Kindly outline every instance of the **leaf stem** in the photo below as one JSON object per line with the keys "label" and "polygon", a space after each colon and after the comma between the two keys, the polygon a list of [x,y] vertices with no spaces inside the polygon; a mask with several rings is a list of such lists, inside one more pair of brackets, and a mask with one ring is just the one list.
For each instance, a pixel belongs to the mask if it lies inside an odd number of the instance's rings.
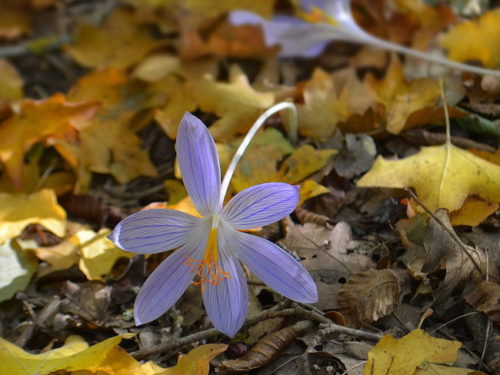
{"label": "leaf stem", "polygon": [[229,187],[229,184],[237,165],[252,139],[260,128],[265,122],[269,118],[276,113],[287,108],[289,111],[289,139],[293,144],[297,138],[298,127],[297,110],[295,105],[290,102],[282,102],[272,106],[259,116],[259,117],[254,123],[244,138],[233,157],[229,165],[222,181],[221,189],[219,199],[219,208],[222,208],[225,196]]}

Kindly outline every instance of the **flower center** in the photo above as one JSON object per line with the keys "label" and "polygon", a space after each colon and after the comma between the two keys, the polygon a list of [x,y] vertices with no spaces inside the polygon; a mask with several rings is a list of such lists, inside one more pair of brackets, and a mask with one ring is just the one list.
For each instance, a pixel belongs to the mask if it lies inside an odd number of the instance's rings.
{"label": "flower center", "polygon": [[212,228],[209,234],[203,260],[198,260],[190,258],[186,258],[185,264],[193,268],[192,272],[196,272],[198,280],[194,281],[194,285],[201,285],[202,291],[207,282],[212,285],[219,285],[222,280],[231,278],[231,276],[218,265],[219,255],[217,240],[217,227],[212,227]]}

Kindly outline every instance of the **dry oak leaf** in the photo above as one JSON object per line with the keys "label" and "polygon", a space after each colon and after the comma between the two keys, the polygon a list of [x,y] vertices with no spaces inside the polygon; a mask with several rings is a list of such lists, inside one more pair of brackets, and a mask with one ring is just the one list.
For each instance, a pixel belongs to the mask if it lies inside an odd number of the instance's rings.
{"label": "dry oak leaf", "polygon": [[475,308],[489,316],[495,324],[500,325],[500,285],[489,281],[483,281],[464,297],[467,302]]}
{"label": "dry oak leaf", "polygon": [[210,128],[213,137],[218,141],[226,141],[231,138],[236,134],[246,132],[257,118],[257,117],[274,103],[274,94],[269,92],[259,92],[254,89],[249,82],[247,77],[238,65],[232,65],[229,72],[229,82],[221,82],[217,81],[212,77],[208,77],[190,82],[189,88],[192,92],[196,102],[202,111],[215,113],[219,118]]}
{"label": "dry oak leaf", "polygon": [[380,270],[374,269],[358,273],[349,278],[346,284],[339,290],[337,298],[339,311],[344,315],[350,325],[358,327],[364,324],[372,323],[385,316],[391,314],[398,302],[400,292],[400,288],[396,274],[392,271],[388,269]]}
{"label": "dry oak leaf", "polygon": [[204,344],[206,345],[201,345],[191,350],[188,354],[179,356],[176,366],[163,370],[155,375],[208,375],[210,367],[208,363],[218,355],[227,349],[227,344]]}
{"label": "dry oak leaf", "polygon": [[373,101],[368,92],[363,85],[357,78],[354,69],[347,69],[331,75],[318,68],[314,72],[310,80],[303,85],[303,96],[304,104],[298,106],[299,130],[303,135],[317,140],[326,141],[334,134],[338,123],[345,121],[353,114],[362,115],[372,106]]}
{"label": "dry oak leaf", "polygon": [[[392,335],[385,335],[368,354],[368,360],[363,372],[364,375],[397,375],[416,374],[416,371],[429,365],[443,363],[454,363],[457,359],[457,351],[462,345],[460,342],[434,338],[428,335],[422,330],[418,329],[412,331],[401,339],[394,339]],[[427,374],[434,373],[430,371],[423,374]],[[462,372],[457,372],[456,374],[465,374]],[[454,375],[456,372],[447,372]],[[484,375],[484,373],[478,372],[480,374]]]}
{"label": "dry oak leaf", "polygon": [[479,60],[486,67],[494,68],[500,66],[500,50],[498,47],[500,44],[500,9],[496,8],[484,14],[477,20],[463,22],[452,29],[440,39],[440,45],[448,50],[450,59],[461,61],[474,60]]}
{"label": "dry oak leaf", "polygon": [[0,338],[0,360],[4,374],[15,375],[47,375],[62,372],[67,373],[79,371],[113,375],[131,374],[138,375],[159,375],[163,369],[151,363],[140,364],[125,351],[117,346],[123,338],[131,338],[131,333],[119,336],[115,336],[89,347],[82,337],[73,335],[68,337],[62,347],[37,354],[31,354],[4,339]]}
{"label": "dry oak leaf", "polygon": [[123,69],[130,67],[140,61],[148,54],[154,50],[165,45],[166,41],[153,38],[149,30],[139,25],[131,11],[121,8],[114,11],[107,19],[103,26],[99,27],[83,24],[79,26],[75,39],[75,43],[66,46],[66,51],[80,64],[87,67],[111,67]]}
{"label": "dry oak leaf", "polygon": [[98,71],[94,71],[81,78],[69,92],[68,97],[74,100],[85,100],[90,97],[100,100],[101,107],[94,117],[78,125],[80,142],[78,145],[67,144],[65,157],[78,173],[77,191],[86,191],[90,182],[90,172],[105,173],[110,173],[121,183],[125,183],[139,176],[155,176],[157,172],[149,159],[148,155],[141,147],[141,140],[132,130],[132,120],[138,112],[156,106],[161,98],[148,91],[148,85],[142,82],[131,80],[120,70],[111,68]]}
{"label": "dry oak leaf", "polygon": [[381,114],[386,120],[386,125],[387,131],[395,134],[399,134],[411,120],[411,117],[423,117],[422,112],[430,111],[432,112],[440,96],[440,90],[437,82],[427,78],[421,78],[412,80],[408,82],[405,79],[401,63],[395,58],[393,58],[386,74],[385,77],[379,80],[372,74],[367,75],[364,81],[374,100],[380,104],[380,110]]}
{"label": "dry oak leaf", "polygon": [[[7,174],[17,188],[21,188],[23,184],[23,177],[24,155],[35,143],[40,142],[53,143],[57,140],[73,141],[77,135],[76,127],[78,123],[92,117],[99,106],[95,101],[82,103],[69,103],[62,94],[57,94],[49,98],[40,101],[30,100],[23,100],[18,103],[14,114],[0,124],[0,159],[3,163]],[[56,149],[61,152],[60,147],[56,144]]]}
{"label": "dry oak leaf", "polygon": [[358,181],[357,186],[364,187],[415,188],[417,194],[430,210],[434,211],[440,208],[445,208],[452,212],[461,208],[468,196],[477,196],[486,201],[496,203],[500,202],[500,167],[476,156],[451,144],[422,148],[417,154],[401,160],[386,160],[379,156],[370,170]]}
{"label": "dry oak leaf", "polygon": [[[434,218],[432,218],[427,229],[423,242],[427,255],[422,268],[423,273],[429,273],[438,271],[442,269],[444,264],[446,271],[444,279],[433,292],[434,304],[440,304],[448,301],[450,296],[454,290],[461,286],[470,279],[477,264],[479,269],[484,270],[486,263],[486,257],[484,253],[481,249],[470,246],[463,243],[460,245],[452,237]],[[454,231],[450,223],[447,210],[443,209],[439,209],[435,212],[435,216],[445,225],[448,230]],[[493,268],[489,270],[493,272]]]}
{"label": "dry oak leaf", "polygon": [[49,189],[44,189],[31,194],[17,193],[12,194],[0,192],[0,243],[19,235],[28,224],[40,224],[55,234],[60,237],[64,236],[66,221],[66,214],[63,208],[58,205],[54,191]]}

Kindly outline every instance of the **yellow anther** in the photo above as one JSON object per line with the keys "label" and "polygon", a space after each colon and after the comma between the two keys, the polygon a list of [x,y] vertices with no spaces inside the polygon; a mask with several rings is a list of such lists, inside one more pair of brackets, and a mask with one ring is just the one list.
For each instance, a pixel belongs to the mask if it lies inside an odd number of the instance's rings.
{"label": "yellow anther", "polygon": [[201,285],[203,291],[204,287],[204,284],[208,283],[212,285],[219,285],[222,280],[231,278],[231,276],[218,265],[219,255],[217,240],[217,228],[212,228],[210,232],[205,250],[204,257],[202,260],[198,260],[189,258],[185,261],[185,264],[193,268],[192,272],[196,272],[198,280],[193,283],[196,285]]}
{"label": "yellow anther", "polygon": [[325,23],[329,24],[333,26],[338,26],[338,22],[332,17],[321,9],[315,6],[312,6],[309,12],[299,11],[298,16],[304,20],[311,23]]}

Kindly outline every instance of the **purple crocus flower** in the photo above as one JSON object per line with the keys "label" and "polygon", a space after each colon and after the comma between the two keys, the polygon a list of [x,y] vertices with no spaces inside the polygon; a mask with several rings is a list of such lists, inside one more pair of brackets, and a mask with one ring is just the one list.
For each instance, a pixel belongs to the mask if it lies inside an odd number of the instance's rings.
{"label": "purple crocus flower", "polygon": [[136,324],[140,325],[156,319],[173,306],[193,280],[201,286],[204,304],[210,319],[218,330],[233,337],[243,324],[247,313],[248,293],[245,277],[240,261],[244,263],[253,273],[274,290],[295,301],[306,303],[317,303],[317,291],[315,283],[304,267],[280,247],[262,238],[238,231],[268,225],[292,213],[299,201],[299,188],[285,183],[265,183],[245,189],[235,196],[222,209],[221,188],[221,171],[214,141],[204,124],[193,115],[186,113],[182,120],[177,134],[176,151],[185,186],[194,204],[203,217],[199,218],[173,209],[154,209],[144,210],[131,215],[119,223],[109,237],[119,247],[127,251],[143,254],[151,254],[179,248],[159,265],[143,285],[135,302],[134,311]]}
{"label": "purple crocus flower", "polygon": [[[269,20],[265,19],[254,13],[246,11],[234,11],[229,14],[229,20],[233,25],[253,24],[262,26],[267,46],[281,45],[280,57],[314,57],[320,55],[328,43],[334,40],[348,41],[372,46],[401,53],[456,69],[481,74],[500,76],[500,71],[473,66],[449,60],[445,58],[411,48],[378,38],[364,31],[355,21],[351,11],[350,0],[299,0],[302,18],[289,16],[276,16]],[[318,14],[320,18],[312,22],[306,22],[306,18],[315,18]]]}

